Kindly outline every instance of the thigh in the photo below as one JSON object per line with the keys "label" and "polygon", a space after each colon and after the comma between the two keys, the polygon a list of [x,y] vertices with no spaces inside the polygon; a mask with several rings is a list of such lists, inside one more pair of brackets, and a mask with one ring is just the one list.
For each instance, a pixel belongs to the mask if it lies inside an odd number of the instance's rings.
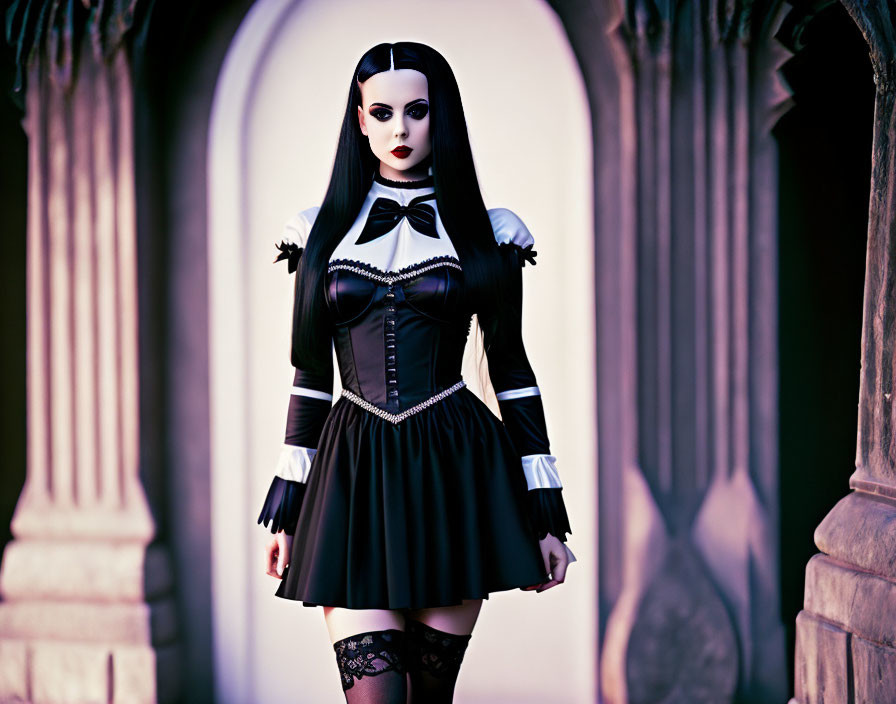
{"label": "thigh", "polygon": [[392,629],[404,630],[404,616],[400,611],[384,609],[350,609],[339,607],[330,607],[324,606],[324,614],[330,637],[332,643],[355,634],[370,631]]}
{"label": "thigh", "polygon": [[407,616],[430,626],[449,633],[460,635],[470,635],[472,632],[481,610],[484,599],[464,599],[462,605],[409,610],[403,610]]}

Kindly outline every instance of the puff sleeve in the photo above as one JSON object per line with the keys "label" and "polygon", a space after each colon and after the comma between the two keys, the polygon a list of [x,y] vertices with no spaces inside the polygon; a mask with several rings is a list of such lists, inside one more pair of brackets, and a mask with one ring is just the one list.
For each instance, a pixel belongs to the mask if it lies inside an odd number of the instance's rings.
{"label": "puff sleeve", "polygon": [[[257,521],[267,527],[271,522],[271,532],[276,533],[282,530],[290,535],[294,534],[311,466],[324,423],[332,407],[334,379],[331,356],[329,367],[323,374],[316,374],[294,367],[292,386],[287,409],[285,436],[274,472],[273,478]],[[274,261],[287,260],[289,273],[295,272],[309,232],[319,209],[315,207],[301,212],[290,218],[284,226],[281,243],[277,246],[281,253]]]}
{"label": "puff sleeve", "polygon": [[551,453],[540,389],[526,353],[522,336],[522,270],[526,262],[535,263],[534,238],[520,218],[510,210],[500,208],[488,210],[508,285],[509,301],[504,310],[481,317],[489,373],[496,395],[504,424],[520,456],[528,488],[530,515],[540,540],[549,533],[566,543],[566,533],[572,533],[562,494],[562,485],[556,465],[556,457]]}

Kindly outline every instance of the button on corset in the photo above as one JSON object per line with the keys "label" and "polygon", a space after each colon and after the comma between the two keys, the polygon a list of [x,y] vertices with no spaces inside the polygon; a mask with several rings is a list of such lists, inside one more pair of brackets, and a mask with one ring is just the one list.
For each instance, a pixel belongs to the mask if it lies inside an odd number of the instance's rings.
{"label": "button on corset", "polygon": [[399,395],[397,374],[396,333],[396,296],[394,284],[389,284],[385,297],[384,331],[385,351],[385,373],[387,393],[386,407],[391,412],[397,412],[399,404]]}

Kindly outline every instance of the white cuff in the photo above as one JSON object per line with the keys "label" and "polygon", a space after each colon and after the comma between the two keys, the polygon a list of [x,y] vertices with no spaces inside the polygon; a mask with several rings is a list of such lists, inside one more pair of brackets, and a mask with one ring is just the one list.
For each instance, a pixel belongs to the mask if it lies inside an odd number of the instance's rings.
{"label": "white cuff", "polygon": [[554,463],[557,459],[554,455],[538,454],[536,455],[527,455],[522,457],[522,464],[529,490],[541,488],[562,488],[562,484],[560,480],[558,472]]}
{"label": "white cuff", "polygon": [[538,386],[532,386],[523,388],[508,390],[496,393],[496,397],[498,401],[513,399],[535,395],[540,395],[540,391]]}
{"label": "white cuff", "polygon": [[293,395],[300,395],[325,400],[331,401],[333,397],[332,394],[300,386],[292,386],[291,393]]}
{"label": "white cuff", "polygon": [[274,474],[282,479],[306,483],[312,460],[316,453],[317,449],[291,445],[284,442]]}

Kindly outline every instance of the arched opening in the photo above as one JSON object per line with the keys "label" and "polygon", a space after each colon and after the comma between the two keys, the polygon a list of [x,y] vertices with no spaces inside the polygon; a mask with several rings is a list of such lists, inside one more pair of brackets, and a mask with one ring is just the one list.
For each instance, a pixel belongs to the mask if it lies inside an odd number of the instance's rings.
{"label": "arched opening", "polygon": [[[307,700],[323,701],[332,696],[338,676],[321,611],[274,599],[275,582],[260,569],[261,551],[269,536],[253,523],[268,485],[282,438],[291,372],[287,355],[292,278],[270,266],[283,223],[292,214],[320,202],[329,177],[348,81],[360,53],[377,42],[395,40],[394,16],[382,5],[262,0],[251,8],[228,50],[216,87],[209,128],[208,289],[211,417],[212,581],[216,685],[218,701],[281,701],[293,696],[298,681]],[[593,301],[590,119],[581,75],[560,23],[544,3],[514,3],[514,24],[506,23],[506,10],[474,3],[432,4],[415,19],[401,5],[401,35],[431,44],[446,56],[460,83],[479,177],[487,207],[510,207],[526,221],[536,238],[540,266],[527,273],[525,337],[543,392],[553,451],[563,462],[570,515],[576,514],[576,552],[581,564],[596,564],[590,541],[596,481],[593,398],[579,390],[593,387]],[[568,683],[563,693],[570,701],[593,692],[592,672],[594,633],[581,623],[594,623],[595,569],[589,569],[534,604],[525,592],[508,592],[490,600],[481,618],[458,695],[468,701],[557,699],[552,689],[557,677]],[[505,654],[507,640],[532,641],[536,633],[540,658],[523,672]],[[536,36],[539,52],[529,50]]]}

